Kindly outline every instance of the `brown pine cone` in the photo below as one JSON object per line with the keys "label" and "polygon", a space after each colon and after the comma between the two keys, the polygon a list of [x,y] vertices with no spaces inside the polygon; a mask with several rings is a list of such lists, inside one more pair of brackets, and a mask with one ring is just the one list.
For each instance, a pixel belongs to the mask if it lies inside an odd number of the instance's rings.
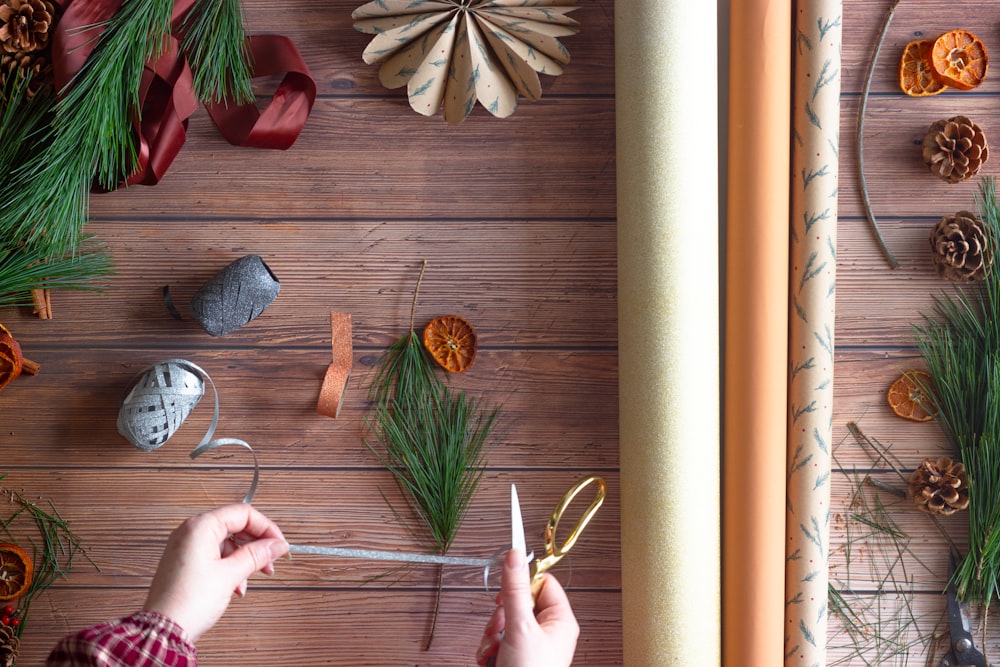
{"label": "brown pine cone", "polygon": [[992,263],[993,255],[985,226],[975,213],[960,210],[957,214],[944,216],[931,230],[929,240],[933,259],[938,275],[943,278],[958,282],[973,282],[983,280]]}
{"label": "brown pine cone", "polygon": [[9,53],[40,51],[47,46],[50,34],[49,29],[53,22],[54,6],[49,0],[0,0],[0,48]]}
{"label": "brown pine cone", "polygon": [[940,120],[931,125],[923,140],[922,147],[923,159],[933,173],[949,183],[958,183],[974,176],[988,159],[988,147],[986,138],[982,129],[968,118],[963,116],[956,116],[946,120]]}
{"label": "brown pine cone", "polygon": [[920,510],[927,513],[947,516],[968,507],[969,503],[967,478],[964,465],[947,457],[941,457],[937,459],[926,458],[910,477],[908,486],[909,494]]}
{"label": "brown pine cone", "polygon": [[12,91],[10,84],[16,78],[31,75],[24,93],[24,98],[30,100],[45,86],[52,84],[52,66],[45,57],[39,54],[21,53],[12,54],[0,53],[0,100],[8,102],[8,97]]}
{"label": "brown pine cone", "polygon": [[12,626],[0,625],[0,667],[13,667],[18,655],[19,641],[15,634],[16,630]]}

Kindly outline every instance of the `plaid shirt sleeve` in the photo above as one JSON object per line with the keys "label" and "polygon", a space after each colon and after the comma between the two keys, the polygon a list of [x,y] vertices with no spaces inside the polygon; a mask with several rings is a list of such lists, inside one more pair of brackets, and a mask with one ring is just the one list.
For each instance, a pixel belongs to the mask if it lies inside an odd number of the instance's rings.
{"label": "plaid shirt sleeve", "polygon": [[56,646],[46,661],[46,667],[197,667],[197,652],[183,629],[165,616],[154,612],[142,611],[128,617],[94,626],[63,638]]}

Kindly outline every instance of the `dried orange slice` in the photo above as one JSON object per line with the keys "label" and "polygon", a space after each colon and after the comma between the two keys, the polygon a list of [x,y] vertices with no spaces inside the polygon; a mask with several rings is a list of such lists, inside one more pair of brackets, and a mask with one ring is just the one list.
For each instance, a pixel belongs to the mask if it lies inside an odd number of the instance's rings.
{"label": "dried orange slice", "polygon": [[32,560],[22,548],[14,543],[0,543],[0,601],[8,601],[17,599],[27,592],[33,578],[33,567]]}
{"label": "dried orange slice", "polygon": [[931,385],[931,376],[924,371],[914,370],[905,372],[891,384],[887,393],[887,399],[891,408],[896,415],[905,419],[920,422],[930,421],[934,417],[925,409],[926,399],[922,386],[926,387]]}
{"label": "dried orange slice", "polygon": [[985,46],[979,38],[969,31],[959,29],[949,31],[941,35],[934,41],[929,58],[929,62],[937,79],[943,83],[961,90],[970,90],[978,86],[986,76],[988,68],[988,58]]}
{"label": "dried orange slice", "polygon": [[917,97],[936,95],[947,89],[947,85],[935,78],[933,69],[930,63],[930,54],[935,40],[916,40],[908,43],[904,49],[899,62],[898,71],[900,86],[903,92],[910,96]]}
{"label": "dried orange slice", "polygon": [[423,344],[437,363],[450,372],[459,373],[470,367],[474,360],[477,349],[477,335],[475,330],[469,322],[459,316],[449,315],[433,319],[425,328],[423,336]]}

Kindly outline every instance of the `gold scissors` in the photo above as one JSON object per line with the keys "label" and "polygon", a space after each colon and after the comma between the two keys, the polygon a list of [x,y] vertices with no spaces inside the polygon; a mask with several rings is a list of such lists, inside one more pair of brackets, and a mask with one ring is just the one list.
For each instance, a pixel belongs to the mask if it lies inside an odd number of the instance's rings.
{"label": "gold scissors", "polygon": [[[537,596],[543,585],[545,572],[554,566],[572,549],[580,535],[603,503],[606,495],[606,484],[602,477],[592,475],[582,479],[566,492],[550,516],[545,531],[545,555],[533,560],[530,565],[531,587],[533,598]],[[597,487],[594,499],[578,520],[566,539],[559,543],[557,533],[561,518],[577,495],[585,488],[596,483]],[[514,510],[519,514],[519,507]]]}

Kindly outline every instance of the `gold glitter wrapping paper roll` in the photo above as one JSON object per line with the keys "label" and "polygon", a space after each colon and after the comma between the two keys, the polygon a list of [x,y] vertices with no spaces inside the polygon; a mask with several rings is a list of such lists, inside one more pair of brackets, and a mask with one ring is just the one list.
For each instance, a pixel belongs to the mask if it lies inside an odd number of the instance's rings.
{"label": "gold glitter wrapping paper roll", "polygon": [[789,208],[792,0],[745,0],[730,3],[726,250],[723,422],[723,664],[729,667],[770,667],[783,664],[785,495],[788,338]]}
{"label": "gold glitter wrapping paper roll", "polygon": [[789,297],[789,372],[787,480],[788,487],[785,601],[785,667],[812,667],[826,664],[831,450],[832,440],[838,166],[840,115],[840,71],[842,4],[839,0],[799,0],[795,28],[792,124],[793,129],[791,195],[791,243]]}
{"label": "gold glitter wrapping paper roll", "polygon": [[615,4],[618,241],[622,597],[624,665],[632,667],[719,663],[721,654],[720,545],[718,195],[717,12],[715,4],[683,0],[618,0]]}

